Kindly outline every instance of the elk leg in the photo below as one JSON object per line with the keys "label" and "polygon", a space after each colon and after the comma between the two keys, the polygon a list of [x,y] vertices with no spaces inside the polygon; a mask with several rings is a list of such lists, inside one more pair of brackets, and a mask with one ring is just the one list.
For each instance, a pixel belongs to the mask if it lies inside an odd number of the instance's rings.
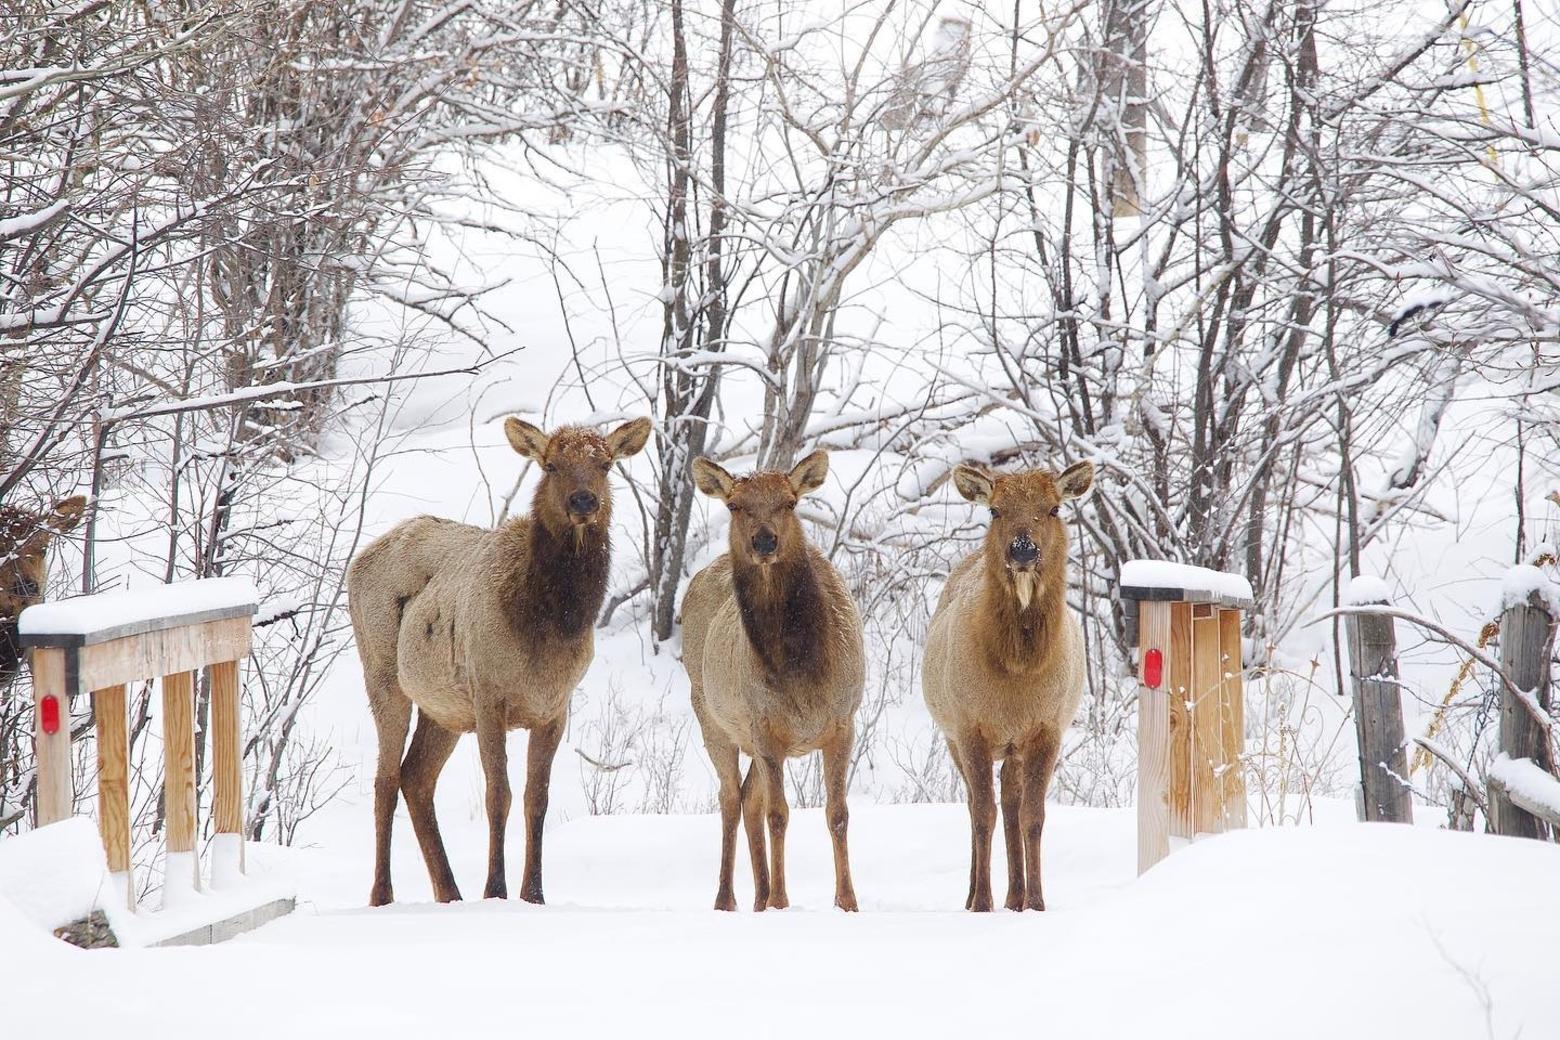
{"label": "elk leg", "polygon": [[767,907],[770,893],[770,880],[767,857],[768,853],[764,830],[766,810],[765,786],[759,774],[761,770],[757,761],[752,760],[741,784],[742,817],[748,843],[750,862],[754,880],[754,911],[762,911]]}
{"label": "elk leg", "polygon": [[991,846],[997,811],[994,787],[992,754],[987,741],[979,733],[969,735],[960,740],[969,788],[972,829],[974,882],[970,910],[984,912],[992,910],[990,867]]}
{"label": "elk leg", "polygon": [[1020,911],[1024,908],[1025,889],[1024,846],[1020,838],[1020,823],[1022,788],[1021,762],[1016,748],[1005,756],[1000,772],[1000,801],[1008,874],[1008,886],[1005,906],[1007,910]]}
{"label": "elk leg", "polygon": [[832,739],[822,747],[826,797],[826,818],[833,847],[836,886],[835,905],[844,911],[856,911],[858,907],[850,872],[847,837],[848,821],[847,791],[848,771],[854,736],[853,725],[848,723],[839,727]]}
{"label": "elk leg", "polygon": [[714,909],[721,911],[735,911],[736,907],[733,886],[736,832],[742,811],[742,784],[738,761],[738,749],[734,744],[706,741],[706,747],[719,779],[719,799],[722,829],[718,888]]}
{"label": "elk leg", "polygon": [[419,710],[417,726],[401,770],[401,784],[415,833],[428,868],[435,899],[439,902],[459,901],[461,897],[441,838],[434,807],[434,794],[438,777],[458,741],[459,735],[445,730]]}
{"label": "elk leg", "polygon": [[394,816],[400,792],[402,756],[405,752],[413,707],[412,702],[401,693],[394,679],[376,681],[369,679],[369,700],[378,738],[378,754],[374,784],[375,860],[374,878],[369,901],[370,906],[387,905],[393,901],[390,860],[391,840]]}
{"label": "elk leg", "polygon": [[483,898],[507,899],[507,887],[505,875],[505,832],[512,801],[511,785],[508,774],[507,735],[507,721],[504,702],[500,701],[479,703],[476,713],[476,734],[485,780],[486,795],[485,804],[489,827],[489,846],[488,869]]}
{"label": "elk leg", "polygon": [[1029,909],[1045,910],[1041,881],[1041,841],[1045,818],[1045,798],[1058,759],[1060,747],[1059,734],[1045,728],[1032,740],[1024,756],[1024,784],[1021,810],[1026,880],[1026,902]]}
{"label": "elk leg", "polygon": [[789,811],[784,788],[783,757],[777,753],[761,754],[762,778],[765,787],[766,811],[770,857],[770,887],[768,907],[782,909],[789,906],[785,880],[785,842]]}
{"label": "elk leg", "polygon": [[566,716],[530,730],[527,752],[527,777],[524,801],[526,844],[522,900],[538,904],[544,903],[542,877],[543,826],[548,805],[552,764],[564,730],[566,720]]}

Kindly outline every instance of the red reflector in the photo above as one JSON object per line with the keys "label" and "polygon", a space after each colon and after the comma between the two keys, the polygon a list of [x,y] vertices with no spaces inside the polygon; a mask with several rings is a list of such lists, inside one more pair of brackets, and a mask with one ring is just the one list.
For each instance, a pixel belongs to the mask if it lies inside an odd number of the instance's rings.
{"label": "red reflector", "polygon": [[60,728],[60,706],[57,697],[53,695],[47,695],[41,699],[39,707],[41,728],[45,734],[52,735],[58,732]]}
{"label": "red reflector", "polygon": [[1155,648],[1146,651],[1143,658],[1142,679],[1143,684],[1151,689],[1159,689],[1162,679],[1163,659],[1161,650]]}

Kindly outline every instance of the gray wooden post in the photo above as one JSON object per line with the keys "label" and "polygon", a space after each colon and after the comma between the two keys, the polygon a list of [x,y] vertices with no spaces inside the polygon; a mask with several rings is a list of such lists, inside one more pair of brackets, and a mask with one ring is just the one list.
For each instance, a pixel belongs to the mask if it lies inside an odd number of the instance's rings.
{"label": "gray wooden post", "polygon": [[[1537,591],[1530,593],[1525,602],[1509,605],[1503,613],[1500,625],[1501,664],[1513,683],[1522,690],[1530,691],[1546,714],[1550,706],[1550,631],[1555,622],[1546,609],[1542,597]],[[1500,706],[1499,747],[1511,759],[1528,758],[1550,773],[1556,772],[1546,733],[1527,707],[1502,686]],[[1497,834],[1546,839],[1549,833],[1545,822],[1515,805],[1503,786],[1492,782],[1489,786],[1490,827]]]}
{"label": "gray wooden post", "polygon": [[1343,617],[1348,641],[1361,779],[1361,816],[1365,821],[1413,822],[1411,794],[1407,782],[1408,770],[1397,663],[1394,621],[1389,615],[1355,614]]}

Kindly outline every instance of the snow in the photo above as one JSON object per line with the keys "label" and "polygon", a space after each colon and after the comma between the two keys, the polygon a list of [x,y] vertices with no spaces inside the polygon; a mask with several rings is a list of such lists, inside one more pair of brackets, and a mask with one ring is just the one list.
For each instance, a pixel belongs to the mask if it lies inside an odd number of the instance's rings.
{"label": "snow", "polygon": [[1501,611],[1520,605],[1527,605],[1531,595],[1537,593],[1541,602],[1552,618],[1560,618],[1560,584],[1547,576],[1539,567],[1529,564],[1520,564],[1512,567],[1505,572],[1501,588]]}
{"label": "snow", "polygon": [[[1284,1037],[1406,1035],[1428,1040],[1485,1035],[1486,998],[1493,1036],[1555,1037],[1550,960],[1553,921],[1560,920],[1560,849],[1543,843],[1414,827],[1345,823],[1240,832],[1198,841],[1134,880],[1134,812],[1052,806],[1046,828],[1047,913],[963,913],[969,826],[963,805],[862,806],[852,813],[851,842],[861,914],[833,911],[829,843],[819,810],[793,812],[788,845],[793,910],[761,914],[712,912],[718,827],[716,816],[627,816],[578,819],[548,832],[547,907],[487,900],[439,907],[426,902],[426,878],[403,816],[394,861],[399,904],[375,911],[362,906],[370,876],[366,841],[348,853],[251,845],[249,852],[287,863],[307,879],[307,901],[295,914],[218,947],[38,955],[26,936],[0,930],[0,968],[10,993],[47,992],[68,968],[73,1021],[111,1021],[128,1036],[206,1037],[218,1021],[225,1036],[266,1038],[334,1031],[390,1038],[528,1032],[551,1036],[792,1036],[803,1029],[829,1036],[962,1036],[1004,1032],[1026,1023],[1066,1037]],[[481,884],[483,821],[445,819],[457,876],[471,891]],[[7,1038],[58,1035],[59,1007],[47,1001],[9,1004]],[[750,895],[745,856],[738,854],[739,903]],[[1329,820],[1348,814],[1346,805],[1328,803]],[[1000,827],[994,878],[1001,895]],[[179,1015],[168,1014],[174,978]]]}
{"label": "snow", "polygon": [[1560,780],[1539,767],[1531,758],[1512,759],[1502,752],[1491,762],[1487,775],[1503,784],[1516,800],[1547,811],[1560,818]]}
{"label": "snow", "polygon": [[27,608],[19,617],[19,633],[24,636],[92,636],[161,619],[229,610],[253,610],[261,599],[254,585],[244,578],[212,578],[168,584],[150,584],[133,588],[41,604]]}
{"label": "snow", "polygon": [[1393,600],[1388,585],[1380,578],[1372,575],[1362,574],[1351,578],[1342,595],[1342,604],[1350,606],[1377,604],[1391,604]]}
{"label": "snow", "polygon": [[[0,841],[0,900],[39,929],[48,931],[83,918],[101,905],[112,886],[97,825],[88,817],[75,817]],[[9,941],[9,936],[0,931],[0,945]]]}
{"label": "snow", "polygon": [[1122,565],[1120,584],[1124,586],[1161,589],[1186,589],[1207,591],[1226,598],[1251,600],[1254,596],[1249,581],[1243,576],[1190,565],[1158,560],[1129,560]]}

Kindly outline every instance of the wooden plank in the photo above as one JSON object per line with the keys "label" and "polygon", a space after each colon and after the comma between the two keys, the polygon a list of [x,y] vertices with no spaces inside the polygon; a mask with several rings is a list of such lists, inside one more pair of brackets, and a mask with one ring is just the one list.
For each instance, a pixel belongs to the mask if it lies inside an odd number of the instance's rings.
{"label": "wooden plank", "polygon": [[178,628],[199,626],[217,621],[241,619],[248,623],[258,608],[253,604],[204,609],[121,624],[110,625],[87,632],[58,633],[54,632],[24,632],[19,634],[18,643],[24,647],[49,647],[76,648]]}
{"label": "wooden plank", "polygon": [[78,649],[77,688],[83,691],[127,683],[153,676],[183,673],[219,662],[238,660],[248,655],[252,630],[247,616],[125,637]]}
{"label": "wooden plank", "polygon": [[[59,649],[38,649],[31,652],[30,665],[33,679],[36,773],[35,822],[40,827],[71,817],[73,809],[73,785],[71,768],[70,701],[66,686],[66,651]],[[53,697],[57,706],[58,726],[53,734],[44,731],[44,699]]]}
{"label": "wooden plank", "polygon": [[1192,783],[1193,829],[1195,834],[1218,833],[1222,826],[1222,788],[1218,768],[1224,758],[1219,707],[1222,670],[1218,619],[1214,617],[1197,617],[1195,609],[1192,624],[1193,647],[1192,688]]}
{"label": "wooden plank", "polygon": [[[240,692],[237,661],[226,661],[212,665],[209,670],[211,689],[211,711],[210,715],[212,758],[214,831],[219,834],[242,835],[244,828],[242,781],[242,752],[240,718]],[[240,842],[238,870],[243,871],[243,847]]]}
{"label": "wooden plank", "polygon": [[1249,598],[1231,595],[1208,589],[1193,588],[1121,585],[1117,591],[1121,599],[1142,602],[1191,602],[1247,609],[1254,605]]}
{"label": "wooden plank", "polygon": [[1139,670],[1138,767],[1138,872],[1143,873],[1168,854],[1170,828],[1168,794],[1169,776],[1169,692],[1162,676],[1158,689],[1143,684],[1145,658],[1150,651],[1157,650],[1162,659],[1169,651],[1169,607],[1167,603],[1150,602],[1143,604],[1140,615],[1139,639],[1140,647]]}
{"label": "wooden plank", "polygon": [[1345,615],[1344,626],[1348,645],[1361,784],[1360,816],[1368,822],[1413,822],[1411,793],[1406,784],[1408,766],[1397,661],[1394,619],[1379,614]]}
{"label": "wooden plank", "polygon": [[[1510,605],[1502,614],[1500,629],[1501,665],[1518,688],[1533,692],[1541,708],[1547,712],[1550,706],[1550,666],[1548,656],[1550,629],[1555,623],[1544,607],[1542,597],[1535,590],[1524,603]],[[1556,772],[1547,737],[1527,707],[1502,686],[1500,703],[1499,750],[1512,759],[1529,758],[1550,774]],[[1545,839],[1551,830],[1545,821],[1514,802],[1503,785],[1489,784],[1491,823],[1497,834]]]}
{"label": "wooden plank", "polygon": [[1218,612],[1222,675],[1220,710],[1222,745],[1222,825],[1224,830],[1244,828],[1247,822],[1246,790],[1244,768],[1245,739],[1244,731],[1243,654],[1241,634],[1241,613],[1239,609],[1227,608]]}
{"label": "wooden plank", "polygon": [[129,758],[126,687],[119,685],[94,691],[92,695],[98,759],[98,821],[109,870],[116,880],[122,880],[125,886],[125,907],[132,910],[136,904],[131,859],[131,812],[129,794]]}
{"label": "wooden plank", "polygon": [[194,672],[185,671],[163,676],[162,689],[165,781],[164,785],[166,842],[170,865],[169,877],[165,879],[165,890],[187,887],[173,876],[173,865],[186,859],[192,862],[195,888],[199,877],[198,857],[194,856],[196,833],[196,795],[194,717]]}
{"label": "wooden plank", "polygon": [[1169,648],[1166,665],[1170,695],[1170,748],[1170,787],[1169,792],[1170,832],[1173,837],[1187,839],[1193,837],[1192,796],[1192,740],[1190,703],[1192,694],[1192,604],[1175,602],[1170,609]]}

